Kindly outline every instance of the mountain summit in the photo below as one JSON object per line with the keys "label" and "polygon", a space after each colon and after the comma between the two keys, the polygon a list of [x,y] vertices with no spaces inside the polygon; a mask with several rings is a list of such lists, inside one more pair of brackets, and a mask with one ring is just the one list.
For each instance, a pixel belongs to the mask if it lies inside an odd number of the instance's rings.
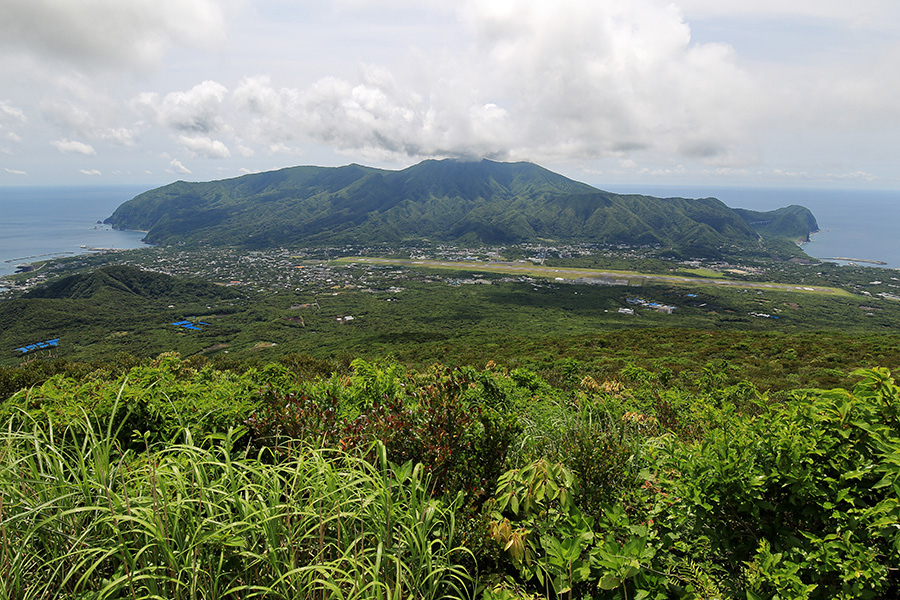
{"label": "mountain summit", "polygon": [[[486,160],[469,162],[449,160],[429,160],[396,172],[353,164],[341,167],[300,166],[224,180],[199,183],[178,182],[148,191],[121,205],[107,221],[116,228],[147,230],[146,242],[160,244],[181,242],[240,246],[250,248],[336,244],[410,243],[421,241],[498,245],[551,239],[561,242],[659,244],[705,254],[724,244],[758,242],[760,235],[804,238],[815,229],[815,218],[802,206],[778,213],[739,212],[714,199],[665,198],[607,193],[530,163],[500,163]],[[754,230],[754,223],[766,225]]]}

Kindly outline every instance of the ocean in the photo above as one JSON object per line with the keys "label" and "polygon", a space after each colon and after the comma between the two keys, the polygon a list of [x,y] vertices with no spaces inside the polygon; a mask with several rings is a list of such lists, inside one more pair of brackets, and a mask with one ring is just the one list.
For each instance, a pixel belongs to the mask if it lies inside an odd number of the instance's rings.
{"label": "ocean", "polygon": [[[0,187],[0,276],[13,273],[18,265],[57,257],[86,253],[85,248],[140,248],[142,232],[116,231],[101,223],[120,205],[148,188],[140,186],[84,186],[80,187]],[[637,193],[662,197],[716,197],[730,207],[757,210],[769,210],[793,204],[807,206],[815,216],[820,228],[803,250],[816,258],[843,257],[886,262],[886,268],[900,268],[900,245],[895,237],[900,227],[900,191],[828,189],[783,189],[735,187],[647,186],[602,188],[619,193]]]}
{"label": "ocean", "polygon": [[0,276],[14,273],[18,265],[58,257],[85,253],[83,246],[90,248],[112,248],[126,249],[142,247],[143,232],[117,231],[102,223],[119,205],[146,190],[145,186],[120,186],[38,187],[0,187]]}
{"label": "ocean", "polygon": [[[809,243],[803,245],[803,250],[811,256],[822,259],[838,257],[883,261],[886,265],[859,264],[896,269],[900,267],[900,244],[897,237],[900,226],[900,190],[797,189],[678,186],[616,186],[612,191],[619,193],[637,193],[660,197],[717,198],[730,207],[765,211],[796,204],[809,208],[816,218],[820,231],[812,235]],[[847,261],[833,261],[845,265]]]}

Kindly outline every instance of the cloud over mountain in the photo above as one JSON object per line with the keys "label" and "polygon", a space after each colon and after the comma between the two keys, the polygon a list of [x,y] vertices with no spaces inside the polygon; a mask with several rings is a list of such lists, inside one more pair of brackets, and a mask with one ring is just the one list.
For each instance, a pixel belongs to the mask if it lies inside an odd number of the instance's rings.
{"label": "cloud over mountain", "polygon": [[240,108],[254,115],[248,138],[269,142],[313,139],[349,151],[410,156],[572,157],[616,156],[637,149],[652,149],[694,158],[728,158],[754,117],[754,102],[761,96],[750,76],[738,66],[733,50],[722,44],[692,44],[690,30],[675,6],[655,0],[637,0],[590,3],[567,0],[552,5],[536,0],[511,3],[468,2],[461,16],[473,39],[465,54],[430,64],[428,57],[420,57],[420,71],[432,70],[429,82],[414,84],[385,67],[363,64],[357,81],[328,77],[306,88],[276,88],[268,77],[246,78],[233,93]]}
{"label": "cloud over mountain", "polygon": [[155,93],[143,93],[132,102],[138,110],[164,127],[175,131],[207,134],[228,128],[221,110],[222,103],[228,93],[227,87],[214,81],[206,80],[188,90],[171,92],[162,97]]}
{"label": "cloud over mountain", "polygon": [[206,136],[197,136],[181,135],[178,142],[189,151],[194,156],[198,156],[208,158],[228,158],[230,155],[230,151],[224,143],[218,140],[213,140]]}

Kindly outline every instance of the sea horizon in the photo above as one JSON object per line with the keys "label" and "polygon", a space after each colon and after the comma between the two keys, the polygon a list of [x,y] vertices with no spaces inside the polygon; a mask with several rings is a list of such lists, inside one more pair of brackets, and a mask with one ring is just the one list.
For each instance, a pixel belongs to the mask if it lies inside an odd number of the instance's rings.
{"label": "sea horizon", "polygon": [[[764,211],[796,204],[806,206],[816,217],[819,229],[802,248],[810,256],[821,259],[840,257],[865,261],[883,261],[885,265],[876,265],[866,262],[865,266],[900,268],[900,246],[892,242],[896,224],[900,223],[900,191],[797,188],[763,188],[747,187],[659,185],[631,186],[616,185],[603,188],[614,193],[651,195],[656,197],[717,198],[729,207]],[[5,215],[0,225],[0,276],[14,273],[19,265],[88,253],[90,248],[130,249],[143,247],[144,232],[115,230],[102,223],[120,205],[149,188],[141,185],[31,186],[0,187],[0,214]]]}

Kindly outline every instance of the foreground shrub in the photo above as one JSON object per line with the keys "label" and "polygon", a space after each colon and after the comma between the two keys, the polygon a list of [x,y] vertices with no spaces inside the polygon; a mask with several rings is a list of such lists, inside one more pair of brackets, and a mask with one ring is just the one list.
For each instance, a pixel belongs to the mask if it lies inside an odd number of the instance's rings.
{"label": "foreground shrub", "polygon": [[323,447],[356,450],[371,447],[375,441],[382,443],[391,462],[420,464],[432,476],[435,495],[452,495],[462,491],[471,500],[483,501],[490,494],[504,468],[508,450],[520,431],[517,418],[510,408],[521,388],[506,375],[463,369],[436,368],[422,373],[407,372],[397,365],[379,366],[356,360],[353,377],[335,377],[308,385],[302,392],[289,394],[266,393],[259,407],[247,420],[255,444],[283,452],[291,439]]}
{"label": "foreground shrub", "polygon": [[10,398],[0,439],[0,598],[462,598],[705,598],[894,598],[900,587],[900,389],[886,368],[857,371],[860,382],[851,390],[797,390],[776,401],[746,382],[727,386],[713,368],[699,393],[671,387],[672,378],[630,367],[627,381],[582,379],[580,389],[562,392],[529,370],[431,368],[420,372],[355,360],[349,373],[302,381],[285,365],[260,365],[235,375],[166,355],[118,376],[94,371],[79,378],[59,376]]}
{"label": "foreground shrub", "polygon": [[733,418],[728,426],[710,432],[700,443],[668,445],[656,465],[662,480],[659,489],[672,503],[666,512],[669,524],[687,540],[708,540],[708,555],[697,553],[701,546],[686,548],[688,557],[717,562],[734,584],[734,593],[752,598],[888,598],[900,592],[897,569],[900,557],[900,391],[887,369],[875,368],[855,372],[863,379],[851,392],[840,389],[824,392],[799,392],[794,399],[753,419]]}

